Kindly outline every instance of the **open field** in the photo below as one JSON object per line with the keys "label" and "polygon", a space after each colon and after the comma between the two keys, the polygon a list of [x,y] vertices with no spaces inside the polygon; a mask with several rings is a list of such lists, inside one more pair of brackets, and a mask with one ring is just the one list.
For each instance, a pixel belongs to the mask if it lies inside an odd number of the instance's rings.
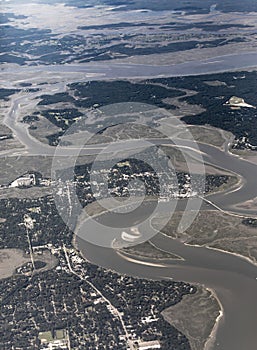
{"label": "open field", "polygon": [[1,249],[0,252],[0,279],[11,277],[15,271],[15,269],[30,261],[29,255],[25,255],[23,251],[19,249]]}
{"label": "open field", "polygon": [[[0,249],[0,279],[4,279],[10,277],[15,273],[16,269],[30,262],[30,258],[29,254],[25,254],[22,250],[18,249]],[[34,260],[42,262],[46,264],[44,267],[38,269],[37,272],[41,272],[49,270],[55,267],[58,261],[50,252],[46,250],[41,254],[34,254]]]}

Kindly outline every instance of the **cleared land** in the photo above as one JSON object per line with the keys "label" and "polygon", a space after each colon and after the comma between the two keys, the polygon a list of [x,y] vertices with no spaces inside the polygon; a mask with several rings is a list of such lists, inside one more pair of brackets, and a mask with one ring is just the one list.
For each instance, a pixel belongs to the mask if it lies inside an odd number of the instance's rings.
{"label": "cleared land", "polygon": [[[0,249],[0,279],[4,279],[10,277],[15,273],[16,269],[30,262],[30,256],[19,249]],[[37,270],[37,272],[42,272],[53,268],[57,265],[58,261],[49,251],[45,251],[39,255],[34,253],[34,260],[43,262],[47,265]]]}
{"label": "cleared land", "polygon": [[30,261],[29,255],[25,255],[23,251],[18,249],[1,249],[0,252],[0,279],[11,277],[15,271],[15,269]]}

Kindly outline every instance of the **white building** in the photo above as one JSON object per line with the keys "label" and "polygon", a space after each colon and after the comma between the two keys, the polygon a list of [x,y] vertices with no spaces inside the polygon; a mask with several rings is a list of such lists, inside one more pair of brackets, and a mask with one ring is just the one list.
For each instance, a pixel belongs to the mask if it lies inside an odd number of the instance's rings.
{"label": "white building", "polygon": [[18,178],[11,183],[10,186],[11,187],[16,187],[31,186],[36,185],[36,179],[34,174],[28,174],[23,176],[19,178]]}
{"label": "white building", "polygon": [[138,344],[138,349],[142,350],[159,349],[161,348],[161,346],[159,342],[159,341],[155,340],[157,341],[140,342]]}

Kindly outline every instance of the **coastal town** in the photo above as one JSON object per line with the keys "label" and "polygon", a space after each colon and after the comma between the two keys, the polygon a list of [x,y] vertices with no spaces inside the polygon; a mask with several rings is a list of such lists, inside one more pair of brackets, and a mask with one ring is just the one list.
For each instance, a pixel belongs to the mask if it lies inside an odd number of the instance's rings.
{"label": "coastal town", "polygon": [[257,302],[257,189],[256,185],[257,163],[257,0],[157,0],[1,0],[0,68],[1,72],[0,95],[0,350],[256,350]]}
{"label": "coastal town", "polygon": [[[55,257],[56,264],[54,269],[39,273],[41,269],[34,269],[18,270],[12,279],[1,281],[1,289],[2,311],[1,326],[7,330],[1,333],[1,346],[11,348],[17,348],[25,346],[29,349],[85,349],[100,349],[108,345],[108,349],[150,349],[155,348],[168,349],[176,344],[184,345],[184,349],[190,349],[187,340],[164,320],[161,313],[164,309],[179,302],[183,295],[195,293],[196,288],[186,283],[165,281],[158,282],[143,280],[117,274],[91,264],[84,259],[76,249],[63,245],[59,247],[49,244],[41,246],[33,246],[33,258],[39,260],[42,254],[47,250]],[[19,305],[16,300],[20,300]]]}

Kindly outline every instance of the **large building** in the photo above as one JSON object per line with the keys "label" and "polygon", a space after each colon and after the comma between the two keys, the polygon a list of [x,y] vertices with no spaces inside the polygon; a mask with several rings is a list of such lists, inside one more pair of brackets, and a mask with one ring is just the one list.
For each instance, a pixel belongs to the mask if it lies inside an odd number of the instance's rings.
{"label": "large building", "polygon": [[11,183],[10,186],[11,187],[17,187],[32,186],[36,185],[36,179],[34,174],[27,174],[23,176],[19,178],[18,178]]}

